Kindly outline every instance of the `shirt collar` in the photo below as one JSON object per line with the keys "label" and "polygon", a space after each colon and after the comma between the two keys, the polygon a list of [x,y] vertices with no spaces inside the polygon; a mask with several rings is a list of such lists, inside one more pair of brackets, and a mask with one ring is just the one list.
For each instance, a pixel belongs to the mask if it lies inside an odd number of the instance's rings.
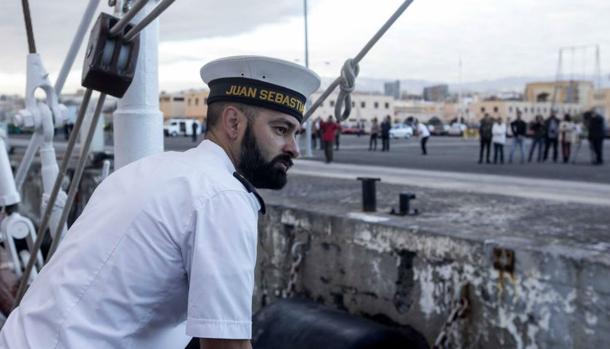
{"label": "shirt collar", "polygon": [[205,152],[206,153],[210,153],[219,160],[220,160],[226,170],[230,173],[232,173],[236,171],[235,167],[228,155],[223,148],[222,148],[217,144],[210,140],[206,139],[201,142],[197,148]]}
{"label": "shirt collar", "polygon": [[200,144],[197,148],[202,150],[202,151],[210,153],[221,161],[227,171],[233,175],[245,188],[248,192],[253,194],[257,200],[259,204],[260,208],[260,212],[264,215],[266,212],[266,206],[264,201],[256,189],[247,179],[237,172],[234,165],[230,159],[227,153],[219,145],[214,142],[210,140],[206,139],[200,143]]}

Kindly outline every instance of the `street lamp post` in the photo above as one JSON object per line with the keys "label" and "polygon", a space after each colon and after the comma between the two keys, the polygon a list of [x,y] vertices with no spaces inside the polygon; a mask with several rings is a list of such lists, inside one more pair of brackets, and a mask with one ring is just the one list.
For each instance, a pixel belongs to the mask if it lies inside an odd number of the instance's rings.
{"label": "street lamp post", "polygon": [[[306,130],[306,148],[305,157],[313,157],[312,148],[312,118],[309,118],[306,122],[305,126]],[[305,65],[308,69],[309,67],[308,41],[308,28],[307,5],[307,0],[304,0],[304,23],[305,45]],[[309,98],[306,104],[308,110],[311,106],[311,101]]]}

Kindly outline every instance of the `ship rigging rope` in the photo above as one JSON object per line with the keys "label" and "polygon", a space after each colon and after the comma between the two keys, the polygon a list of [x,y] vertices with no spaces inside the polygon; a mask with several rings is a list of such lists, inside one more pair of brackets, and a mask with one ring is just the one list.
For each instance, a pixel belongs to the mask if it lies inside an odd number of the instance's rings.
{"label": "ship rigging rope", "polygon": [[91,96],[93,90],[87,89],[83,97],[78,115],[73,130],[70,134],[66,150],[53,186],[46,208],[39,225],[37,235],[33,245],[30,250],[31,256],[22,275],[15,298],[13,309],[18,306],[26,290],[27,284],[35,262],[35,257],[40,249],[47,229],[50,222],[51,212],[54,206],[60,190],[63,179],[67,170],[70,159],[78,137],[79,131],[83,122]]}
{"label": "ship rigging rope", "polygon": [[[349,116],[349,111],[351,108],[351,103],[345,103],[347,98],[343,95],[348,95],[352,92],[355,85],[355,78],[358,73],[358,64],[376,43],[411,4],[415,0],[406,0],[383,25],[379,30],[367,43],[355,57],[346,61],[342,69],[341,76],[334,80],[322,94],[305,113],[304,117],[304,121],[308,120],[313,113],[335,89],[338,86],[344,85],[339,96],[344,99],[338,98],[337,104],[343,104],[335,107],[335,115],[338,121],[342,121]],[[345,105],[347,113],[341,114],[342,105]],[[350,69],[355,73],[352,80],[350,80],[352,71]]]}
{"label": "ship rigging rope", "polygon": [[29,4],[28,0],[22,0],[22,4],[23,12],[26,28],[29,52],[30,54],[34,54],[36,53],[36,49],[33,31],[30,11]]}
{"label": "ship rigging rope", "polygon": [[[92,92],[92,89],[87,89],[84,96],[74,128],[71,133],[61,166],[60,170],[56,177],[52,191],[39,227],[37,236],[31,251],[31,256],[27,264],[18,287],[13,306],[13,309],[18,306],[25,293],[28,281],[34,265],[35,257],[40,249],[44,237],[50,221],[51,211],[55,204],[61,186],[61,182],[66,172],[69,161],[76,141],[76,137],[81,127]],[[92,121],[89,128],[85,142],[82,146],[81,155],[79,158],[76,171],[69,190],[68,198],[60,219],[60,229],[56,232],[56,236],[53,240],[52,245],[47,256],[46,263],[52,255],[59,244],[62,230],[61,228],[66,221],[78,188],[93,135],[106,95],[102,93],[98,100]],[[172,4],[176,0],[164,0],[161,4],[157,6],[141,21],[146,23],[138,27],[138,31],[134,31],[134,26],[132,35],[135,36]],[[29,7],[26,12],[27,0],[21,0],[24,4],[24,14],[26,17],[26,27],[29,14]],[[142,8],[133,8],[129,12],[135,9],[137,13]],[[28,35],[28,42],[31,36]]]}

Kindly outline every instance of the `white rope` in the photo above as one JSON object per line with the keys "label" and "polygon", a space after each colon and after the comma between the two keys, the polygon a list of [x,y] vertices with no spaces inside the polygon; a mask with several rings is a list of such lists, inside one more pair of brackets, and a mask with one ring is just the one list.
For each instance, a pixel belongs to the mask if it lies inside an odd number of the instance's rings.
{"label": "white rope", "polygon": [[[367,43],[357,55],[352,59],[345,62],[342,71],[341,76],[334,80],[322,94],[305,113],[303,120],[305,122],[334,90],[336,87],[341,85],[342,81],[347,81],[346,86],[349,91],[349,86],[355,87],[355,83],[350,85],[348,81],[343,79],[344,74],[349,77],[349,72],[345,74],[347,62],[350,61],[349,65],[357,77],[358,64],[376,43],[411,4],[415,0],[406,0],[383,25],[379,30]],[[351,106],[351,96],[348,104],[345,103],[345,96],[340,103],[346,106],[346,112]],[[341,115],[342,119],[337,119],[337,121],[342,121],[349,116],[349,112]],[[335,108],[335,114],[337,117],[337,108]]]}
{"label": "white rope", "polygon": [[340,89],[335,108],[335,120],[340,121],[347,119],[350,115],[352,106],[351,95],[355,88],[355,81],[359,71],[359,65],[352,59],[347,59],[342,67],[340,81]]}

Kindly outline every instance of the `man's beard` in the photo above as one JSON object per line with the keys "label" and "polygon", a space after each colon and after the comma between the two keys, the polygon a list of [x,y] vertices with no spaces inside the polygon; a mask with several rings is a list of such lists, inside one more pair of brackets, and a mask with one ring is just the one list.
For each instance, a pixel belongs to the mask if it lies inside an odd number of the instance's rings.
{"label": "man's beard", "polygon": [[[239,167],[240,172],[254,187],[259,188],[273,189],[277,190],[283,188],[287,181],[287,177],[286,170],[293,165],[290,155],[282,154],[278,155],[270,161],[265,160],[249,125],[248,125],[243,139],[240,156]],[[286,165],[285,169],[281,164]]]}

